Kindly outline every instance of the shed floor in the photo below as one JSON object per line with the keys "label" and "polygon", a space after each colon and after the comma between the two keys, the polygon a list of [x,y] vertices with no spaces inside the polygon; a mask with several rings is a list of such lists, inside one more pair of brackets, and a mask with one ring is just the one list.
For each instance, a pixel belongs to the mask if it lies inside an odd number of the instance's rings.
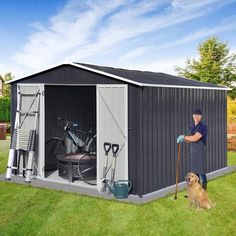
{"label": "shed floor", "polygon": [[[54,171],[52,171],[46,172],[46,176],[45,181],[49,181],[63,184],[71,184],[77,186],[93,189],[97,189],[97,186],[95,185],[91,185],[87,184],[82,181],[78,180],[74,180],[73,182],[69,182],[67,179],[63,178],[58,175],[58,170]],[[96,183],[96,179],[95,181],[91,181],[92,183]]]}
{"label": "shed floor", "polygon": [[[60,180],[55,178],[56,173],[52,173],[52,174],[49,178],[44,180],[40,179],[32,179],[30,185],[37,187],[63,191],[68,192],[78,193],[79,194],[92,196],[102,198],[111,199],[115,199],[113,194],[106,193],[101,193],[93,186],[88,186],[83,183],[79,183],[75,182],[71,183],[64,179]],[[159,198],[164,197],[175,192],[175,185],[173,185],[162,189],[145,195],[141,198],[136,195],[129,195],[128,199],[118,200],[124,202],[128,202],[136,204],[143,204],[155,200]],[[236,166],[229,166],[231,167],[226,167],[216,171],[207,174],[208,181],[221,176],[231,173],[231,172],[236,171]],[[25,182],[23,177],[19,176],[12,176],[11,182],[27,185]],[[186,188],[186,181],[179,183],[178,187],[179,191],[180,191]],[[8,182],[5,179],[5,173],[0,176],[0,181]]]}

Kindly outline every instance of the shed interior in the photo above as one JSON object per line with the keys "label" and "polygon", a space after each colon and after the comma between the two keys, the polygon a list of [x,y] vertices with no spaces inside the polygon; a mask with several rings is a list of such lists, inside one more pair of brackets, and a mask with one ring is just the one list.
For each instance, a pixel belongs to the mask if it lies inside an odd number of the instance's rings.
{"label": "shed interior", "polygon": [[[63,137],[65,134],[64,128],[67,121],[72,122],[78,124],[78,129],[82,131],[87,132],[91,129],[93,134],[96,134],[96,86],[75,86],[45,85],[45,144],[49,140],[55,137]],[[58,176],[58,162],[55,158],[51,158],[50,154],[47,153],[47,149],[45,147],[45,178],[54,178],[54,180],[63,179]],[[68,138],[66,144],[67,153],[74,151],[75,149]]]}

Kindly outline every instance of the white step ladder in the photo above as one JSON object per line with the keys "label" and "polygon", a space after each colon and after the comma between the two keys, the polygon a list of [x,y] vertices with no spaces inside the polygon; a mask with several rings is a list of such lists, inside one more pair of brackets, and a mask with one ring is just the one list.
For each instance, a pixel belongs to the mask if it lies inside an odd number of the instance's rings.
{"label": "white step ladder", "polygon": [[[22,172],[26,182],[28,183],[31,182],[31,177],[33,169],[34,161],[34,157],[36,145],[36,136],[38,125],[39,109],[40,93],[40,89],[35,93],[21,93],[19,85],[17,88],[17,108],[15,120],[14,131],[12,137],[10,148],[8,161],[6,175],[5,180],[11,180],[12,172],[13,169],[17,170],[17,174],[19,174],[20,164],[20,160],[23,156],[23,165]],[[22,128],[22,127],[28,116],[33,116],[34,120],[32,129],[26,129]],[[23,97],[32,97],[32,100],[27,110],[26,111],[22,110],[22,103]],[[25,170],[25,162],[28,164]],[[31,109],[35,103],[34,110]],[[25,161],[25,156],[29,160]],[[15,161],[15,157],[17,157],[17,161]],[[17,163],[15,167],[14,163]]]}

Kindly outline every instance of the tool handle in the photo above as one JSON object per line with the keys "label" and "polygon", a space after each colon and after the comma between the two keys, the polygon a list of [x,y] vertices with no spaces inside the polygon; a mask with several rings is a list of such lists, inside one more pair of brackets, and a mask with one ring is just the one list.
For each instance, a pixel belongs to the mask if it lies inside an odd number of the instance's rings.
{"label": "tool handle", "polygon": [[115,175],[115,168],[112,168],[111,171],[111,183],[113,184],[114,183]]}
{"label": "tool handle", "polygon": [[115,157],[119,149],[119,144],[112,144],[112,148],[113,156]]}
{"label": "tool handle", "polygon": [[102,177],[104,180],[106,176],[107,166],[104,166],[103,169],[103,173]]}
{"label": "tool handle", "polygon": [[108,154],[111,148],[111,143],[105,142],[104,141],[104,145],[105,155],[109,155]]}
{"label": "tool handle", "polygon": [[178,157],[176,165],[176,184],[175,195],[174,199],[176,200],[177,199],[178,187],[179,172],[179,168],[180,156],[180,150],[181,146],[179,142],[178,147]]}

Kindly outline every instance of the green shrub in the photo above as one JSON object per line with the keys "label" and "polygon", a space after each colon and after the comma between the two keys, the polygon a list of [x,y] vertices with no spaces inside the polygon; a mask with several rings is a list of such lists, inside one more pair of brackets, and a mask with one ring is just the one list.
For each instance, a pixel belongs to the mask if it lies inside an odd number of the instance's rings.
{"label": "green shrub", "polygon": [[2,97],[4,98],[0,98],[0,122],[9,122],[10,120],[10,98]]}

